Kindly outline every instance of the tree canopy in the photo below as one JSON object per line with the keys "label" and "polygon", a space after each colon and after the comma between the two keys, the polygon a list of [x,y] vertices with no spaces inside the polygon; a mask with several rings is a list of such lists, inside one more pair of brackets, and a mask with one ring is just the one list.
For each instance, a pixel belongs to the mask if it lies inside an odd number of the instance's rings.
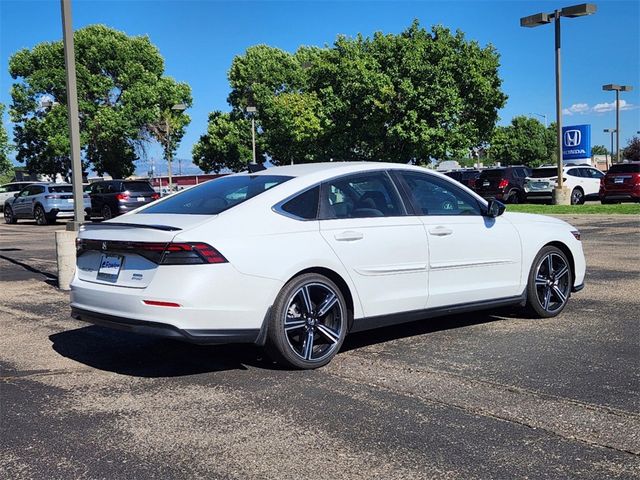
{"label": "tree canopy", "polygon": [[[124,33],[101,25],[93,25],[74,31],[81,140],[84,168],[91,167],[99,174],[108,173],[117,178],[132,174],[139,149],[145,142],[155,139],[170,147],[165,153],[175,151],[190,118],[183,112],[173,112],[170,107],[177,103],[191,104],[191,88],[164,75],[164,61],[159,51],[146,36],[128,36]],[[9,72],[16,81],[12,87],[11,119],[14,123],[14,139],[17,151],[17,161],[25,162],[29,171],[47,174],[67,174],[70,169],[70,149],[68,133],[67,100],[63,46],[62,41],[41,43],[30,49],[21,49],[9,59]],[[164,134],[167,122],[172,125],[171,141],[167,144]]]}
{"label": "tree canopy", "polygon": [[11,161],[9,157],[9,153],[11,148],[9,143],[8,136],[7,132],[4,125],[4,112],[5,108],[4,104],[0,103],[0,178],[6,175],[13,170],[13,166]]}
{"label": "tree canopy", "polygon": [[608,155],[609,153],[608,149],[603,145],[593,145],[591,151],[592,155]]}
{"label": "tree canopy", "polygon": [[490,142],[489,157],[494,162],[499,162],[503,165],[520,164],[536,167],[545,164],[554,163],[556,158],[555,147],[557,145],[555,127],[553,123],[547,128],[536,119],[524,116],[518,116],[513,118],[510,125],[496,127]]}
{"label": "tree canopy", "polygon": [[256,106],[257,143],[260,157],[277,165],[282,164],[335,160],[358,160],[427,163],[432,159],[456,158],[467,154],[469,149],[488,141],[497,119],[497,112],[506,102],[498,73],[499,56],[492,45],[481,47],[477,42],[466,40],[462,32],[453,33],[445,27],[437,26],[428,31],[415,22],[399,35],[378,33],[370,37],[339,37],[331,47],[301,47],[294,54],[262,44],[248,48],[245,53],[234,58],[228,74],[231,90],[228,100],[231,107],[231,113],[212,112],[207,130],[193,149],[194,162],[205,171],[217,171],[224,166],[238,171],[251,159],[251,132],[246,106]]}
{"label": "tree canopy", "polygon": [[627,146],[623,149],[622,153],[622,157],[627,160],[634,161],[640,161],[640,137],[634,135],[628,142]]}

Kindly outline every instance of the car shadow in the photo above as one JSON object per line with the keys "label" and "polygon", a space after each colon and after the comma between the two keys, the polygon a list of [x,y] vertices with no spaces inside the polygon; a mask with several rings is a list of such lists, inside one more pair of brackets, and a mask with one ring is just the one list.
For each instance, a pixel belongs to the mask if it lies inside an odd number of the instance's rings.
{"label": "car shadow", "polygon": [[512,308],[502,308],[489,311],[482,311],[428,318],[407,323],[360,332],[347,335],[340,352],[345,352],[375,344],[432,333],[445,330],[449,330],[498,321],[508,318],[522,318],[522,312]]}
{"label": "car shadow", "polygon": [[[234,370],[246,370],[250,367],[267,370],[289,370],[270,359],[262,347],[250,344],[236,344],[203,346],[167,339],[141,335],[92,325],[51,335],[52,348],[60,355],[90,367],[123,375],[151,378],[176,377]],[[512,310],[494,310],[490,313],[478,312],[427,319],[348,335],[341,349],[341,353],[388,341],[497,321],[507,317],[520,317],[519,313]]]}
{"label": "car shadow", "polygon": [[53,348],[58,354],[75,361],[94,368],[123,375],[152,378],[176,377],[231,370],[247,370],[247,366],[278,369],[263,353],[259,347],[252,345],[223,345],[207,346],[191,344],[179,341],[115,330],[92,325],[55,334],[49,336]]}

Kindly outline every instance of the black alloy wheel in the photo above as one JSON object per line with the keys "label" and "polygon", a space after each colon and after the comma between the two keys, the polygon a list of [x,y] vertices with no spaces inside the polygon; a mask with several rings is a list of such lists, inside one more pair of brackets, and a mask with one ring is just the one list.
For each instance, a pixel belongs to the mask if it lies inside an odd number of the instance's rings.
{"label": "black alloy wheel", "polygon": [[540,251],[533,263],[530,273],[527,291],[528,297],[527,303],[530,311],[538,318],[547,318],[556,316],[564,309],[570,296],[573,282],[573,274],[570,263],[564,252],[553,246],[547,246]]}
{"label": "black alloy wheel", "polygon": [[6,224],[15,224],[17,223],[17,219],[13,214],[12,208],[8,205],[4,207],[4,219]]}
{"label": "black alloy wheel", "polygon": [[312,273],[296,277],[283,288],[275,302],[269,325],[269,351],[280,361],[295,368],[308,369],[317,368],[327,364],[339,350],[345,338],[348,321],[348,312],[345,300],[339,288],[329,279],[321,275]]}

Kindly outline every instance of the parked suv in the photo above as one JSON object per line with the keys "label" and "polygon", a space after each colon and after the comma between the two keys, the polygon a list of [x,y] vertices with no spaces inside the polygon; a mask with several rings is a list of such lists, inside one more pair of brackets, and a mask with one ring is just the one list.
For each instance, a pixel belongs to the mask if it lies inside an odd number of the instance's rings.
{"label": "parked suv", "polygon": [[[38,225],[44,225],[55,222],[59,218],[74,218],[74,205],[72,185],[68,184],[40,183],[32,183],[4,202],[4,216],[6,224],[14,224],[19,219],[35,219]],[[88,195],[84,194],[84,210],[88,213],[90,206],[90,201]]]}
{"label": "parked suv", "polygon": [[480,170],[471,169],[467,170],[457,170],[444,173],[446,175],[462,184],[471,189],[475,189],[475,184],[480,175]]}
{"label": "parked suv", "polygon": [[91,201],[91,216],[98,216],[102,217],[106,220],[135,209],[153,201],[159,198],[159,194],[156,193],[148,181],[140,180],[111,180],[109,181],[100,181],[92,183],[90,187],[89,193]]}
{"label": "parked suv", "polygon": [[601,181],[599,192],[601,203],[618,203],[622,201],[628,200],[640,202],[640,162],[634,162],[612,165]]}
{"label": "parked suv", "polygon": [[24,182],[14,182],[6,184],[0,186],[0,209],[3,209],[5,200],[13,198],[15,193],[19,192],[21,190],[25,187],[33,183],[32,181],[28,181]]}
{"label": "parked suv", "polygon": [[475,191],[485,199],[495,198],[506,203],[521,203],[525,201],[524,184],[526,179],[531,173],[531,169],[525,166],[510,166],[506,167],[486,169],[481,172],[479,177],[475,183]]}
{"label": "parked suv", "polygon": [[[605,176],[601,171],[588,165],[580,165],[576,166],[565,166],[563,169],[563,179],[564,185],[571,191],[571,204],[576,205],[583,204],[585,200],[592,200],[598,198],[598,192],[600,185],[600,179]],[[552,193],[557,184],[557,167],[553,166],[546,166],[533,170],[531,175],[528,177],[524,187],[527,200],[538,200],[551,201],[552,197]]]}

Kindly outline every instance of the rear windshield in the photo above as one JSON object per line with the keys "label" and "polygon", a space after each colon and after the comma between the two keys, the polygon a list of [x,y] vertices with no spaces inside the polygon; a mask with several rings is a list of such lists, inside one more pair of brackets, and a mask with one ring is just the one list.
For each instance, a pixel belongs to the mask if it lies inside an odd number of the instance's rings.
{"label": "rear windshield", "polygon": [[137,181],[135,182],[123,182],[124,188],[126,190],[134,192],[155,192],[151,186],[148,182]]}
{"label": "rear windshield", "polygon": [[63,186],[49,186],[48,189],[50,193],[71,193],[72,191],[72,186],[70,185],[67,185]]}
{"label": "rear windshield", "polygon": [[214,215],[222,212],[292,178],[287,176],[265,175],[240,175],[236,176],[229,176],[211,180],[160,201],[138,213],[142,214],[181,214]]}
{"label": "rear windshield", "polygon": [[640,163],[631,163],[627,164],[615,164],[610,167],[607,173],[640,173]]}
{"label": "rear windshield", "polygon": [[498,178],[503,176],[505,171],[504,169],[493,169],[491,170],[486,170],[482,171],[480,177],[485,178]]}
{"label": "rear windshield", "polygon": [[535,169],[533,170],[531,175],[529,175],[533,178],[547,178],[557,176],[558,170],[556,167],[549,167],[547,168],[541,168]]}
{"label": "rear windshield", "polygon": [[475,178],[479,176],[480,172],[478,171],[466,171],[462,173],[462,178],[465,179]]}

